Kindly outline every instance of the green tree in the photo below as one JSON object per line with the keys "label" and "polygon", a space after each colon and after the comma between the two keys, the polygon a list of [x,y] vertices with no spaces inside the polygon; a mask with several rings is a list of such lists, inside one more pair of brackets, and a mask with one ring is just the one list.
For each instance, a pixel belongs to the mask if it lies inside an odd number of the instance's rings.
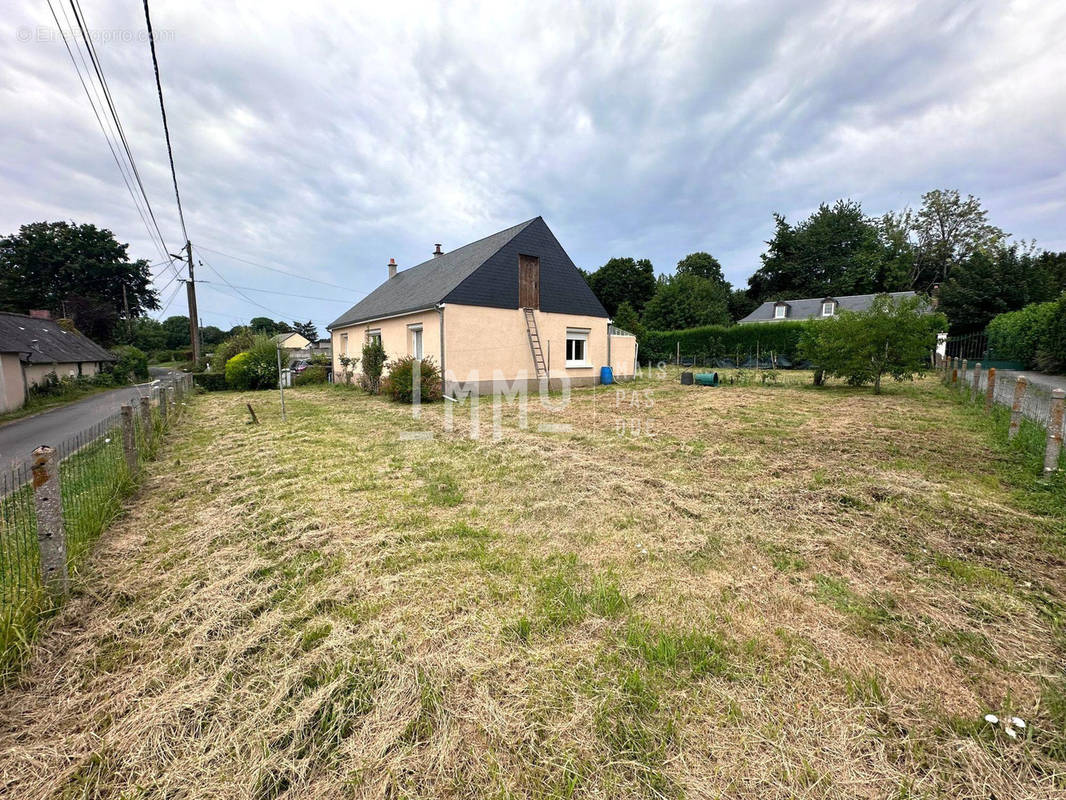
{"label": "green tree", "polygon": [[275,321],[267,317],[255,317],[250,320],[249,327],[254,331],[269,336],[273,336],[280,333],[286,333],[293,330],[288,324],[283,321]]}
{"label": "green tree", "polygon": [[628,301],[622,301],[617,310],[612,320],[614,325],[635,335],[639,338],[643,334],[644,327],[641,322],[640,317],[632,306]]}
{"label": "green tree", "polygon": [[188,316],[170,316],[161,323],[166,337],[166,349],[172,349],[187,348],[191,347],[190,338],[190,329]]}
{"label": "green tree", "polygon": [[310,319],[305,323],[294,321],[291,327],[293,331],[303,336],[311,342],[317,341],[318,337],[317,328]]}
{"label": "green tree", "polygon": [[224,341],[227,334],[215,326],[206,326],[201,329],[201,336],[203,343],[206,347],[214,347]]}
{"label": "green tree", "polygon": [[636,311],[641,312],[656,290],[656,281],[652,263],[646,259],[636,260],[630,257],[624,258],[612,258],[588,277],[589,285],[609,314],[613,317],[622,301],[628,301]]}
{"label": "green tree", "polygon": [[699,250],[686,256],[678,262],[675,274],[680,275],[695,275],[713,281],[721,283],[726,283],[722,268],[718,260],[708,253]]}
{"label": "green tree", "polygon": [[1033,296],[1032,290],[1035,268],[1034,259],[1017,244],[987,250],[981,249],[973,252],[952,270],[952,277],[941,286],[939,307],[946,315],[953,331],[981,330],[997,315],[1022,308],[1031,301],[1047,300],[1046,296]]}
{"label": "green tree", "polygon": [[32,309],[46,309],[56,316],[70,318],[77,329],[96,340],[108,344],[116,340],[116,328],[128,305],[130,319],[137,318],[159,307],[158,296],[152,288],[148,261],[129,261],[127,244],[119,243],[111,231],[88,224],[77,225],[65,222],[39,222],[21,226],[19,232],[0,239],[0,310],[24,313]]}
{"label": "green tree", "polygon": [[981,250],[991,251],[1001,244],[1009,235],[999,228],[988,223],[987,212],[981,205],[980,200],[972,195],[963,200],[958,190],[938,190],[928,192],[922,196],[922,207],[909,218],[915,240],[915,256],[911,284],[914,289],[928,291],[935,283],[943,284],[950,279],[955,268]]}
{"label": "green tree", "polygon": [[381,379],[386,359],[386,355],[379,337],[370,337],[364,344],[362,350],[362,384],[364,389],[372,394],[379,394],[381,386]]}
{"label": "green tree", "polygon": [[767,243],[767,250],[762,256],[762,265],[749,280],[748,294],[757,301],[859,294],[893,290],[898,287],[883,284],[886,279],[885,252],[877,223],[865,216],[859,202],[840,200],[832,206],[823,203],[815,213],[795,226],[789,224],[783,216],[775,213],[775,234]]}
{"label": "green tree", "polygon": [[759,301],[753,298],[746,289],[735,289],[730,292],[728,300],[728,307],[730,316],[733,321],[739,320],[745,317],[752,312],[760,305]]}
{"label": "green tree", "polygon": [[728,305],[729,295],[728,285],[690,274],[688,275],[663,276],[658,279],[655,294],[647,304],[642,318],[645,328],[653,330],[674,330],[707,325],[727,325],[730,321]]}
{"label": "green tree", "polygon": [[883,375],[889,375],[898,381],[911,379],[929,369],[929,355],[935,347],[938,332],[945,329],[947,321],[943,314],[927,314],[927,300],[917,296],[898,298],[882,295],[875,299],[870,309],[864,312],[842,311],[830,318],[809,324],[800,341],[799,353],[826,374],[846,379],[853,386],[872,382],[875,394],[880,394]]}

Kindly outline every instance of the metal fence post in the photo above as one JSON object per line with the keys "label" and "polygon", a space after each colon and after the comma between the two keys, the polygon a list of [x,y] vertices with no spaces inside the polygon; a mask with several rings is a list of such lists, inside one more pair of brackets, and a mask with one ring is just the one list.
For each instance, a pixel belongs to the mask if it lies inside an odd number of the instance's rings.
{"label": "metal fence post", "polygon": [[1063,435],[1064,405],[1066,401],[1066,390],[1056,388],[1052,392],[1050,419],[1043,472],[1047,475],[1057,470],[1062,445]]}
{"label": "metal fence post", "polygon": [[133,409],[132,405],[126,404],[121,407],[121,413],[123,436],[123,445],[126,464],[131,477],[135,475],[137,470],[137,455],[134,430]]}
{"label": "metal fence post", "polygon": [[69,592],[69,578],[67,566],[67,552],[62,511],[59,471],[54,447],[43,445],[33,450],[32,480],[33,484],[42,580],[49,592],[61,597]]}
{"label": "metal fence post", "polygon": [[991,366],[988,370],[987,379],[987,385],[985,405],[985,410],[989,411],[994,403],[995,391],[996,368]]}
{"label": "metal fence post", "polygon": [[1022,417],[1022,410],[1024,397],[1027,387],[1028,381],[1023,375],[1017,378],[1012,404],[1011,414],[1008,432],[1008,438],[1013,439],[1019,431]]}
{"label": "metal fence post", "polygon": [[982,370],[982,366],[981,362],[977,362],[974,367],[974,373],[973,384],[971,392],[971,401],[976,403],[976,400],[979,395],[980,389],[980,381]]}

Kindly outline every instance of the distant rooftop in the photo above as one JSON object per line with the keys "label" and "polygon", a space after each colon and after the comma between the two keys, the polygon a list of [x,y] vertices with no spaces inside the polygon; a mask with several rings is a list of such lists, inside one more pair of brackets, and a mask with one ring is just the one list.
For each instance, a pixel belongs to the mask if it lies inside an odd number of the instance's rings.
{"label": "distant rooftop", "polygon": [[[750,314],[739,320],[737,324],[754,323],[769,323],[790,320],[799,320],[823,318],[823,303],[831,301],[835,303],[834,312],[842,310],[857,311],[865,311],[870,308],[875,298],[882,294],[886,294],[893,298],[913,297],[917,294],[912,291],[846,296],[837,296],[769,301],[763,303]],[[776,310],[780,306],[784,307],[783,316],[779,316]]]}

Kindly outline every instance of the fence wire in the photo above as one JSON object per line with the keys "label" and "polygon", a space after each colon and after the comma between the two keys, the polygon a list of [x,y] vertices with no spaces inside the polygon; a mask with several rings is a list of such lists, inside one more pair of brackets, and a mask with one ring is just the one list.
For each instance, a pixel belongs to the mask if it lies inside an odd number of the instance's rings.
{"label": "fence wire", "polygon": [[[136,477],[128,467],[124,445],[123,419],[121,411],[54,445],[59,474],[62,515],[66,542],[68,573],[75,575],[97,537],[120,511],[123,498],[132,490]],[[57,602],[42,586],[32,470],[28,465],[20,465],[0,471],[0,680],[6,679],[19,666],[41,618],[53,610]],[[154,458],[166,430],[181,414],[183,404],[175,397],[174,386],[179,381],[182,395],[193,389],[187,375],[169,384],[167,412],[159,407],[162,396],[157,385],[150,390],[147,418],[140,403],[133,403],[134,443],[137,465]]]}

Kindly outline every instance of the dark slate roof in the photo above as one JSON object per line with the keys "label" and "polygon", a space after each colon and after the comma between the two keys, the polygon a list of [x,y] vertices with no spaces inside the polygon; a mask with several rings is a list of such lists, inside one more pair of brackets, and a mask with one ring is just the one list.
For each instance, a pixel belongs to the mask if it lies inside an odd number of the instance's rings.
{"label": "dark slate roof", "polygon": [[[863,295],[823,297],[764,302],[749,315],[739,320],[738,324],[750,323],[777,322],[788,320],[799,320],[822,317],[822,301],[831,299],[837,301],[837,310],[865,311],[869,309],[878,294],[865,294]],[[787,316],[783,319],[774,319],[774,308],[781,301],[788,305]],[[916,293],[911,291],[886,293],[892,298],[913,297]]]}
{"label": "dark slate roof", "polygon": [[329,329],[428,308],[441,302],[454,289],[519,233],[535,220],[529,220],[428,260],[408,269],[399,271],[395,277],[388,279],[358,303],[329,325]]}
{"label": "dark slate roof", "polygon": [[56,321],[5,312],[0,312],[0,352],[19,352],[22,360],[28,363],[65,363],[115,361],[115,356],[80,333],[63,330]]}

